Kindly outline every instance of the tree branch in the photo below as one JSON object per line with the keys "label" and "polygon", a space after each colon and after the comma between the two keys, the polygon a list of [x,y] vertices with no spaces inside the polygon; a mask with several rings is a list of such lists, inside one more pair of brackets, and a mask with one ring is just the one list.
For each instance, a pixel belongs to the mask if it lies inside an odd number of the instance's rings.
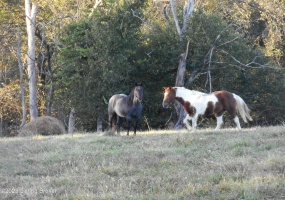
{"label": "tree branch", "polygon": [[176,27],[179,37],[180,40],[182,40],[182,33],[181,28],[180,28],[178,19],[176,9],[175,0],[170,0],[170,3],[174,19]]}
{"label": "tree branch", "polygon": [[163,10],[164,11],[164,15],[166,20],[169,21],[169,12],[168,14],[169,3],[165,3]]}
{"label": "tree branch", "polygon": [[[240,65],[246,67],[254,68],[267,67],[269,66],[268,63],[264,65],[256,62],[255,61],[258,57],[262,57],[260,56],[256,56],[251,62],[247,63],[248,64],[243,63],[237,59],[232,55],[226,51],[224,50],[222,50],[220,51],[228,55],[236,62]],[[256,67],[250,66],[254,64],[258,66],[259,67]]]}
{"label": "tree branch", "polygon": [[201,73],[201,69],[197,69],[199,68],[195,69],[194,72],[193,70],[190,76],[185,83],[185,86],[188,86],[192,84],[197,78]]}
{"label": "tree branch", "polygon": [[94,11],[99,5],[103,4],[103,0],[96,0],[96,1],[92,9],[90,14],[89,14],[88,18],[91,18],[93,15]]}
{"label": "tree branch", "polygon": [[214,49],[215,49],[215,46],[214,46],[210,49],[209,62],[207,72],[207,79],[205,84],[205,88],[207,84],[209,81],[209,88],[210,86],[209,90],[211,94],[212,90],[212,86],[211,71],[211,61]]}
{"label": "tree branch", "polygon": [[144,23],[146,22],[140,17],[139,17],[133,9],[131,9],[133,16],[139,19]]}
{"label": "tree branch", "polygon": [[195,4],[194,0],[189,0],[185,1],[185,3],[183,13],[183,23],[182,34],[183,34],[187,31],[188,27],[188,23],[191,16],[194,10],[194,2]]}

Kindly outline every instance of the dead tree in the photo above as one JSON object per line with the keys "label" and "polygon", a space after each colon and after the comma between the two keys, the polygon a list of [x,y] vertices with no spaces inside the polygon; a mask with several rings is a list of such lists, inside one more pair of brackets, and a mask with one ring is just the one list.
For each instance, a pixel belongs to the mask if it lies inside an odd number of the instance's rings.
{"label": "dead tree", "polygon": [[[189,42],[188,40],[186,51],[180,55],[179,62],[176,79],[175,86],[179,87],[184,86],[185,82],[186,63],[186,61],[188,53],[189,46]],[[178,120],[176,124],[175,123],[175,128],[179,128],[180,124],[183,119],[185,115],[185,112],[183,106],[179,103],[176,102],[175,107],[176,112],[178,117]]]}
{"label": "dead tree", "polygon": [[[175,0],[170,0],[171,9],[172,11],[173,17],[178,35],[180,41],[182,42],[185,36],[186,31],[187,32],[189,20],[194,10],[194,0],[185,0],[183,11],[182,27],[180,27],[180,25],[176,10],[176,7]],[[180,87],[185,85],[186,60],[187,56],[189,47],[189,42],[188,40],[186,51],[181,54],[180,57],[179,62],[176,79],[175,86],[180,86]],[[175,128],[179,128],[180,125],[183,118],[185,114],[184,110],[180,104],[175,104],[175,108],[177,116],[178,116],[178,120],[175,126]]]}
{"label": "dead tree", "polygon": [[21,41],[20,30],[18,26],[18,34],[17,32],[18,37],[18,41],[17,52],[18,62],[20,78],[20,90],[21,94],[22,108],[22,121],[20,127],[19,125],[19,129],[20,129],[25,125],[27,117],[26,105],[25,100],[25,91],[23,79],[23,66],[21,58]]}
{"label": "dead tree", "polygon": [[37,96],[36,70],[35,47],[35,35],[36,25],[37,5],[33,4],[32,3],[32,8],[29,0],[25,0],[25,7],[26,21],[28,40],[28,47],[27,58],[28,72],[29,92],[30,116],[31,120],[31,121],[36,118],[38,117]]}
{"label": "dead tree", "polygon": [[183,10],[183,14],[182,27],[180,27],[180,25],[176,10],[176,7],[175,0],[170,0],[170,3],[173,16],[176,28],[180,41],[182,41],[186,32],[188,28],[188,23],[190,18],[193,13],[194,9],[194,0],[185,0],[185,2]]}
{"label": "dead tree", "polygon": [[68,127],[68,133],[73,134],[73,133],[75,129],[75,108],[72,108],[69,116]]}

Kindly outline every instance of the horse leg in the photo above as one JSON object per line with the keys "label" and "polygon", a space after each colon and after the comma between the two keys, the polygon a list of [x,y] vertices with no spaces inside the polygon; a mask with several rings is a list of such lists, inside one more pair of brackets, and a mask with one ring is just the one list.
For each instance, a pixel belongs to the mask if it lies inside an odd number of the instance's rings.
{"label": "horse leg", "polygon": [[116,127],[117,135],[120,136],[120,129],[121,119],[117,114],[117,120]]}
{"label": "horse leg", "polygon": [[219,130],[221,126],[221,125],[223,122],[223,115],[219,116],[216,115],[217,122],[217,126],[216,126],[215,130]]}
{"label": "horse leg", "polygon": [[198,115],[195,115],[192,119],[192,131],[190,132],[194,132],[196,130],[197,124]]}
{"label": "horse leg", "polygon": [[128,118],[127,121],[127,136],[129,136],[130,124]]}
{"label": "horse leg", "polygon": [[183,122],[189,131],[190,130],[192,129],[188,122],[188,120],[191,120],[191,117],[187,114],[183,121]]}
{"label": "horse leg", "polygon": [[236,124],[238,129],[241,130],[241,128],[238,116],[237,115],[234,119],[234,121]]}
{"label": "horse leg", "polygon": [[137,125],[139,120],[137,119],[136,118],[134,125],[134,135],[136,135]]}
{"label": "horse leg", "polygon": [[111,130],[112,128],[112,124],[113,114],[109,114],[108,114],[109,116],[108,120],[109,118],[109,124]]}
{"label": "horse leg", "polygon": [[236,113],[237,113],[236,108],[236,104],[235,104],[231,106],[227,109],[227,111],[232,118],[233,118],[235,123],[236,123],[238,130],[241,130],[241,128],[240,124],[239,119]]}

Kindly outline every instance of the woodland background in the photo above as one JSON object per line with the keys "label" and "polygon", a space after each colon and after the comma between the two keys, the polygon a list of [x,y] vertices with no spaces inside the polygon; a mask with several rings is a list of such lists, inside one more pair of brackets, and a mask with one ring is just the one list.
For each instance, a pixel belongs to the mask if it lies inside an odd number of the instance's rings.
{"label": "woodland background", "polygon": [[[37,89],[39,116],[48,115],[55,116],[67,125],[70,112],[74,109],[76,118],[76,129],[82,131],[96,131],[98,122],[103,122],[103,129],[107,129],[107,101],[114,93],[128,93],[137,81],[144,84],[143,116],[139,125],[142,130],[172,127],[176,120],[175,111],[162,109],[163,86],[174,86],[180,56],[185,50],[189,41],[189,47],[186,62],[184,86],[191,89],[207,92],[218,90],[228,90],[241,96],[252,110],[253,121],[250,126],[283,124],[285,116],[285,106],[284,102],[285,90],[284,34],[285,30],[285,1],[259,0],[195,0],[194,11],[188,22],[188,29],[183,32],[183,37],[179,37],[169,1],[157,0],[52,0],[30,1],[38,6],[36,21],[36,47]],[[26,96],[26,102],[28,106],[28,85],[26,56],[27,48],[27,32],[24,0],[0,0],[0,101],[1,136],[14,135],[23,117],[21,100],[17,49],[20,37]],[[183,18],[184,1],[176,0],[177,18]],[[211,121],[204,119],[200,126]]]}

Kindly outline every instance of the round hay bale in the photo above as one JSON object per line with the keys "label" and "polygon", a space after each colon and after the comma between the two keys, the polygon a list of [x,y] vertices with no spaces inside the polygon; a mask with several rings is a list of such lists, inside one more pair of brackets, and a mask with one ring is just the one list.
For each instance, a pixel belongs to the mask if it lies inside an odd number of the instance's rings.
{"label": "round hay bale", "polygon": [[59,120],[53,117],[47,116],[42,116],[37,118],[23,126],[23,127],[19,132],[19,136],[25,136],[44,135],[58,135],[66,133],[64,126]]}

